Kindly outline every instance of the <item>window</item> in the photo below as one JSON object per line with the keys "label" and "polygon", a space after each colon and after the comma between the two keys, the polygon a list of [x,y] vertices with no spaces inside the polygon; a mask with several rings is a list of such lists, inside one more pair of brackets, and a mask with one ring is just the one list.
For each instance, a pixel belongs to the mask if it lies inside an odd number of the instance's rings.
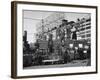
{"label": "window", "polygon": [[89,37],[92,35],[90,34],[85,35],[88,37]]}
{"label": "window", "polygon": [[91,27],[92,26],[88,26],[87,28],[86,26],[86,29],[90,29]]}

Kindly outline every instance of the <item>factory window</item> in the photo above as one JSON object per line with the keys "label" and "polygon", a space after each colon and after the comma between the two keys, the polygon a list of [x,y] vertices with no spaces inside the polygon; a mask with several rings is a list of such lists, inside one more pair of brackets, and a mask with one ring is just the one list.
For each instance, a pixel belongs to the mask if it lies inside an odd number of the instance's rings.
{"label": "factory window", "polygon": [[91,21],[91,19],[87,19],[86,22]]}
{"label": "factory window", "polygon": [[88,37],[89,37],[92,35],[90,34],[85,35]]}
{"label": "factory window", "polygon": [[80,34],[85,34],[85,32],[81,32]]}
{"label": "factory window", "polygon": [[90,29],[91,27],[92,26],[88,26],[87,28],[86,26],[86,29]]}
{"label": "factory window", "polygon": [[79,35],[85,34],[85,32],[78,32],[80,33],[76,33]]}
{"label": "factory window", "polygon": [[86,33],[90,33],[92,31],[88,30],[90,31],[86,31]]}
{"label": "factory window", "polygon": [[91,23],[87,23],[89,24],[85,24],[87,25],[91,25]]}
{"label": "factory window", "polygon": [[85,28],[82,28],[81,31],[85,30]]}
{"label": "factory window", "polygon": [[85,35],[80,36],[83,38],[85,38]]}
{"label": "factory window", "polygon": [[86,25],[84,24],[80,25],[83,27]]}

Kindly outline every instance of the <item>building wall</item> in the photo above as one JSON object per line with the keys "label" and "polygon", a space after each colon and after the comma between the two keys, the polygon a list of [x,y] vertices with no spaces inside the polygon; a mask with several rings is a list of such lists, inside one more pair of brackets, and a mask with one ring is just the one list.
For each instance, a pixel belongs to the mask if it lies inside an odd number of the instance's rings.
{"label": "building wall", "polygon": [[78,39],[79,40],[83,40],[84,39],[89,41],[90,43],[91,35],[91,19],[89,18],[84,18],[86,19],[82,20],[79,22],[80,26],[78,29],[77,35]]}

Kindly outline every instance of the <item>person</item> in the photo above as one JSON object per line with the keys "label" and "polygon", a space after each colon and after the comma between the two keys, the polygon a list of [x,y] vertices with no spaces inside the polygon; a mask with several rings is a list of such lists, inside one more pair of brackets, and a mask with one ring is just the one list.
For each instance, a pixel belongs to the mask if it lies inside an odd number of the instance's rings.
{"label": "person", "polygon": [[87,55],[88,61],[87,66],[90,66],[91,64],[91,50],[90,45],[87,51]]}
{"label": "person", "polygon": [[79,59],[82,60],[84,59],[84,55],[83,50],[82,48],[78,48]]}
{"label": "person", "polygon": [[53,53],[53,43],[52,36],[54,35],[50,34],[49,35],[48,46],[49,52],[52,53]]}
{"label": "person", "polygon": [[40,65],[44,64],[42,62],[43,58],[42,55],[39,55],[38,58],[38,64]]}
{"label": "person", "polygon": [[65,33],[64,29],[62,29],[61,34],[61,43],[64,42],[65,42]]}
{"label": "person", "polygon": [[38,40],[36,40],[35,47],[35,51],[39,50],[39,44]]}
{"label": "person", "polygon": [[70,39],[71,37],[71,26],[69,25],[66,26],[66,31],[67,39]]}
{"label": "person", "polygon": [[89,45],[89,48],[87,50],[87,58],[90,59],[91,55],[91,49]]}
{"label": "person", "polygon": [[72,37],[73,40],[77,40],[77,36],[76,31],[74,31]]}
{"label": "person", "polygon": [[56,33],[56,39],[59,39],[60,35],[60,28],[57,28]]}
{"label": "person", "polygon": [[73,26],[72,31],[72,40],[77,40],[76,28]]}
{"label": "person", "polygon": [[70,62],[70,57],[67,49],[65,47],[63,50],[63,57],[64,63]]}

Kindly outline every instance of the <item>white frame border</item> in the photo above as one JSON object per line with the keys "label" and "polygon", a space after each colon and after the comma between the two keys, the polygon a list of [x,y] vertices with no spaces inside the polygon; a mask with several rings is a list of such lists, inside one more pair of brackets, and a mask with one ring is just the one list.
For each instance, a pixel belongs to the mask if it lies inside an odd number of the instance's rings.
{"label": "white frame border", "polygon": [[[33,5],[25,4],[17,4],[17,76],[30,76],[45,75],[60,74],[66,73],[67,74],[74,73],[78,73],[91,72],[95,72],[96,70],[96,47],[95,49],[96,45],[96,9],[92,8],[94,9],[90,8],[74,7],[69,7],[65,6],[67,7],[53,6],[41,5],[37,5],[31,4]],[[91,48],[95,48],[90,50],[92,50],[91,53],[91,66],[89,67],[73,67],[61,68],[57,68],[41,69],[37,69],[33,70],[35,69],[29,70],[23,70],[23,60],[22,62],[23,58],[22,59],[23,55],[22,42],[23,39],[22,38],[22,11],[23,9],[32,10],[42,10],[46,11],[44,10],[49,11],[47,10],[52,11],[61,11],[66,12],[64,11],[69,12],[82,12],[91,13],[91,27],[92,25],[91,30]]]}

